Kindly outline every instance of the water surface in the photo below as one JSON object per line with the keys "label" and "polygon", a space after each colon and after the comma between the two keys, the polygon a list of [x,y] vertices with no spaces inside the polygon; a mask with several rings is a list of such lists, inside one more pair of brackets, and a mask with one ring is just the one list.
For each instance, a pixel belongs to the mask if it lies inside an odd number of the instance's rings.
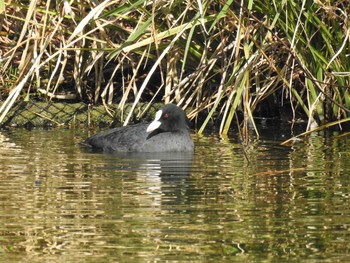
{"label": "water surface", "polygon": [[[350,240],[350,170],[349,139],[330,135],[316,134],[287,146],[280,146],[278,141],[286,136],[283,132],[263,137],[259,140],[252,140],[244,150],[238,139],[227,140],[214,135],[200,137],[194,136],[196,149],[194,154],[157,154],[117,155],[85,152],[77,143],[89,135],[85,131],[60,129],[46,130],[27,130],[16,129],[0,132],[0,256],[4,262],[152,262],[176,261],[207,262],[345,262],[349,260]],[[249,161],[243,156],[245,151]]]}

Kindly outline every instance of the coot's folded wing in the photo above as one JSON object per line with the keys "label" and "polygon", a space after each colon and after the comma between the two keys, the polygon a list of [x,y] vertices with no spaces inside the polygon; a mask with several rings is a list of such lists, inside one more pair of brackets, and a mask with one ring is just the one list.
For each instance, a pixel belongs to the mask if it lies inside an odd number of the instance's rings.
{"label": "coot's folded wing", "polygon": [[109,130],[103,131],[86,139],[82,144],[89,146],[93,149],[98,150],[109,152],[115,151],[122,152],[133,151],[137,151],[137,148],[142,146],[147,137],[146,131],[148,124],[141,123],[139,124],[131,125],[127,126],[114,128]]}

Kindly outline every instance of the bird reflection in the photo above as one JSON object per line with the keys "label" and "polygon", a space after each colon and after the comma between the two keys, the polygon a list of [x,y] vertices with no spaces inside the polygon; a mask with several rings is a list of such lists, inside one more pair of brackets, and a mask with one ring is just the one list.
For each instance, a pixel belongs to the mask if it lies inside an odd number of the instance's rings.
{"label": "bird reflection", "polygon": [[128,185],[126,188],[124,185],[124,192],[128,193],[132,192],[134,198],[138,197],[138,201],[144,205],[153,206],[183,204],[186,200],[186,195],[189,184],[190,176],[192,169],[193,153],[189,152],[167,152],[165,153],[118,153],[112,154],[97,154],[100,156],[108,156],[105,160],[105,164],[103,169],[114,170],[116,176],[121,176],[124,178],[123,183]]}
{"label": "bird reflection", "polygon": [[166,205],[183,204],[186,200],[187,190],[189,187],[189,181],[192,168],[193,153],[170,153],[164,154],[157,156],[153,154],[143,157],[144,162],[142,162],[140,172],[138,173],[141,177],[145,178],[148,184],[153,184],[153,187],[159,187],[161,196],[161,202],[163,206]]}

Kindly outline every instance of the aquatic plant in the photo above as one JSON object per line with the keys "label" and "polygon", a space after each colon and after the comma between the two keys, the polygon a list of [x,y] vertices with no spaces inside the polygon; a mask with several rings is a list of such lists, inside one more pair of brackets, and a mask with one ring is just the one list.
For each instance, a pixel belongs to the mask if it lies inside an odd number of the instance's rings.
{"label": "aquatic plant", "polygon": [[[190,1],[107,0],[99,2],[86,0],[80,1],[64,1],[58,3],[54,1],[5,2],[5,11],[1,15],[1,50],[0,89],[3,103],[0,109],[0,122],[20,95],[26,101],[32,96],[45,96],[50,100],[63,90],[63,99],[72,93],[81,100],[93,103],[102,102],[108,111],[108,105],[115,102],[122,110],[126,103],[133,103],[133,110],[140,101],[162,100],[166,102],[175,101],[188,110],[190,118],[198,119],[203,112],[205,116],[197,129],[200,134],[213,119],[219,128],[220,133],[227,134],[234,121],[242,128],[242,135],[247,135],[248,127],[253,127],[258,135],[255,123],[256,117],[284,116],[286,109],[290,111],[287,121],[295,122],[299,113],[308,120],[307,130],[330,121],[341,121],[349,116],[350,103],[349,92],[349,46],[350,35],[347,2],[343,0],[322,2],[318,1],[239,1]],[[124,123],[130,122],[131,111]]]}

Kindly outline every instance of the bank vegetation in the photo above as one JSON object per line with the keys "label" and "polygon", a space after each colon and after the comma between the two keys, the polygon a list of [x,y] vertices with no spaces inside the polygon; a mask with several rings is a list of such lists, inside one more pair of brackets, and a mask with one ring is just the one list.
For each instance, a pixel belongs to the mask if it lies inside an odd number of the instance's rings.
{"label": "bank vegetation", "polygon": [[[299,1],[227,0],[168,1],[130,0],[33,1],[0,0],[0,90],[2,105],[0,109],[0,122],[16,101],[45,100],[79,101],[95,104],[104,104],[107,111],[110,104],[117,103],[120,110],[128,103],[133,104],[133,110],[139,102],[175,102],[188,111],[190,119],[197,120],[199,134],[210,125],[215,125],[223,135],[236,123],[246,135],[250,126],[257,132],[256,121],[262,118],[286,121],[291,125],[300,120],[305,120],[307,131],[319,126],[348,121],[350,108],[349,86],[350,76],[350,27],[348,2],[344,0],[333,1],[305,0]],[[131,111],[124,121],[130,122]]]}

